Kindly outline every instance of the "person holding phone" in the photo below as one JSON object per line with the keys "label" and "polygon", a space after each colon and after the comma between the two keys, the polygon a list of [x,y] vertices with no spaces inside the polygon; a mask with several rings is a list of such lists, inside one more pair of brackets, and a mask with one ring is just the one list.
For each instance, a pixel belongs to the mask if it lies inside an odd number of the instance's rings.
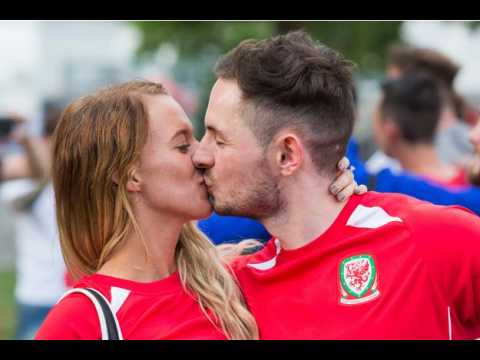
{"label": "person holding phone", "polygon": [[7,114],[5,115],[0,115],[0,145],[4,146],[9,143],[14,142],[19,144],[23,148],[24,152],[19,154],[12,154],[0,155],[0,181],[5,181],[24,178],[29,178],[40,179],[47,176],[45,169],[49,168],[48,160],[48,151],[43,139],[32,136],[24,129],[27,121],[23,116],[16,114]]}

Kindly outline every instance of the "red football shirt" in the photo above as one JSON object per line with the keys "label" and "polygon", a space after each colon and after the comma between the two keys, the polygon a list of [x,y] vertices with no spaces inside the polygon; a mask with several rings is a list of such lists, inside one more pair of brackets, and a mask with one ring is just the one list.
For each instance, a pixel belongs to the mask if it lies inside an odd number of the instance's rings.
{"label": "red football shirt", "polygon": [[[197,301],[183,289],[177,272],[167,278],[158,281],[147,283],[136,282],[97,274],[83,278],[75,287],[91,287],[101,292],[111,304],[116,313],[124,339],[142,339],[146,340],[165,339],[226,339],[224,334],[212,324],[202,312]],[[99,320],[93,303],[83,294],[74,293],[67,296],[58,303],[50,312],[36,335],[36,339],[42,340],[53,339],[101,339],[101,334]]]}
{"label": "red football shirt", "polygon": [[267,339],[468,339],[480,337],[480,218],[461,207],[440,207],[404,195],[369,192],[360,196],[352,196],[333,224],[321,236],[304,246],[294,250],[282,250],[278,240],[272,238],[260,252],[238,259],[233,266],[251,310],[257,320],[261,338]]}

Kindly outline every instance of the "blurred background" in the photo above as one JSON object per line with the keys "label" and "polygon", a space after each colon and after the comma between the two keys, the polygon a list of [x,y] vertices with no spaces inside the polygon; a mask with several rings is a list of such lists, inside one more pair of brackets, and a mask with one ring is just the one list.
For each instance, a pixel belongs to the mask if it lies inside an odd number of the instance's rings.
{"label": "blurred background", "polygon": [[[314,38],[339,51],[357,64],[355,75],[358,92],[359,117],[355,131],[362,158],[369,158],[376,149],[372,136],[372,113],[378,101],[380,91],[379,84],[385,77],[386,57],[388,49],[394,44],[404,44],[435,49],[452,58],[461,67],[455,82],[455,89],[474,105],[480,107],[480,22],[450,21],[337,21],[300,22],[284,21],[259,22],[255,21],[187,21],[183,22],[163,21],[128,22],[124,21],[1,21],[0,27],[0,117],[13,113],[22,118],[25,129],[29,134],[40,136],[45,119],[52,108],[62,108],[72,99],[99,87],[135,78],[145,78],[162,81],[187,111],[195,126],[198,138],[204,133],[202,122],[211,86],[214,81],[212,70],[218,56],[248,38],[262,38],[300,28],[307,30]],[[17,324],[15,293],[17,246],[15,240],[15,212],[4,202],[0,202],[0,339],[14,338]],[[19,153],[26,150],[13,141],[0,141],[0,156]],[[4,188],[1,184],[0,197],[8,198],[13,190]]]}

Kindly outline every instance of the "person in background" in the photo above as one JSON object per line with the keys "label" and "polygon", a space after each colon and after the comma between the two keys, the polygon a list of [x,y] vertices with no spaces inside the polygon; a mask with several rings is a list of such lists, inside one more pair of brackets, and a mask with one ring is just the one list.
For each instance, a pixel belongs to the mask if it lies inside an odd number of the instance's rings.
{"label": "person in background", "polygon": [[15,143],[20,146],[23,151],[10,153],[5,153],[0,156],[0,182],[5,182],[10,180],[25,179],[40,179],[46,176],[46,169],[48,166],[48,151],[44,139],[31,135],[26,131],[27,119],[20,115],[15,113],[10,113],[7,118],[3,120],[5,128],[9,122],[8,128],[10,128],[0,135],[0,143],[2,150]]}
{"label": "person in background", "polygon": [[472,129],[469,134],[469,139],[475,150],[475,154],[468,165],[468,176],[470,183],[476,186],[480,186],[480,116],[475,125]]}
{"label": "person in background", "polygon": [[[50,183],[51,151],[51,137],[61,112],[61,107],[48,107],[44,113],[42,133],[40,137],[31,135],[24,127],[18,126],[12,134],[10,139],[21,145],[25,149],[22,153],[9,155],[4,158],[4,165],[2,172],[4,181],[1,191],[2,200],[13,210],[15,228],[16,270],[15,295],[17,316],[15,339],[33,339],[36,332],[52,307],[68,287],[66,281],[66,270],[61,253],[56,228],[54,208],[54,198]],[[25,124],[26,120],[17,117],[19,125]]]}
{"label": "person in background", "polygon": [[397,78],[410,71],[420,71],[428,73],[438,82],[444,99],[435,143],[441,160],[449,164],[464,165],[473,154],[473,148],[468,139],[468,132],[474,124],[479,114],[478,110],[466,101],[454,88],[454,83],[460,69],[459,65],[446,55],[433,49],[403,46],[394,46],[389,50],[387,62],[387,76],[391,78]]}
{"label": "person in background", "polygon": [[388,80],[382,84],[382,96],[378,110],[374,116],[374,137],[379,148],[387,155],[399,161],[403,170],[412,173],[423,176],[431,181],[446,185],[459,186],[468,185],[468,180],[464,168],[445,163],[440,160],[434,142],[440,118],[442,102],[440,89],[434,78],[423,72],[411,71],[396,79]]}

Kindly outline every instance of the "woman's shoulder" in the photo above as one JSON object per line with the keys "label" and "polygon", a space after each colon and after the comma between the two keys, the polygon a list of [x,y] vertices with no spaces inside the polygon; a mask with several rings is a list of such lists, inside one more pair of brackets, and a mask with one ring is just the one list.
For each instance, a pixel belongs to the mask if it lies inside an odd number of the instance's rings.
{"label": "woman's shoulder", "polygon": [[[84,340],[91,339],[101,339],[100,326],[95,306],[92,302],[86,295],[79,292],[71,292],[64,295],[61,299],[50,311],[39,330],[35,338],[39,340],[49,340],[58,339],[69,340],[80,339]],[[92,286],[88,278],[80,280],[75,286],[76,289],[91,287],[101,291],[98,286]]]}

